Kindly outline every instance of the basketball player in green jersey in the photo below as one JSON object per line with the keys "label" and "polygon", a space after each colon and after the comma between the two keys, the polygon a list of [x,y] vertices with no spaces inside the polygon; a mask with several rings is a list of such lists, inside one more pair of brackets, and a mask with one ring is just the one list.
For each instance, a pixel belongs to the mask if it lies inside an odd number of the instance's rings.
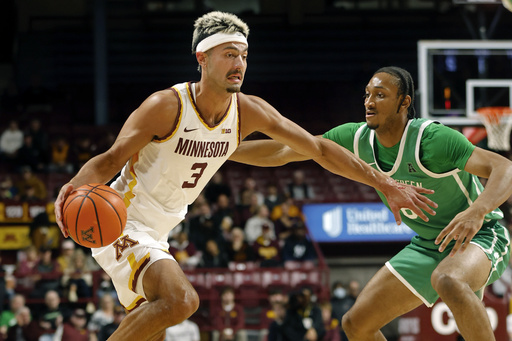
{"label": "basketball player in green jersey", "polygon": [[[403,221],[417,233],[411,243],[389,261],[368,283],[353,306],[343,317],[343,329],[350,340],[386,340],[379,329],[399,316],[412,310],[423,303],[431,307],[440,296],[451,310],[465,341],[495,340],[486,311],[481,301],[484,287],[499,278],[508,264],[510,255],[508,230],[497,222],[504,215],[496,208],[512,195],[512,162],[497,154],[474,146],[460,133],[450,128],[428,120],[414,118],[414,85],[410,73],[398,67],[385,67],[376,72],[365,89],[366,123],[346,123],[325,133],[323,137],[345,147],[373,167],[401,183],[434,189],[435,193],[428,196],[439,205],[434,216],[425,221],[406,208],[401,211]],[[255,165],[273,166],[306,159],[274,140],[243,142],[231,159]],[[477,177],[488,178],[485,190]],[[379,193],[385,204],[385,198]]]}

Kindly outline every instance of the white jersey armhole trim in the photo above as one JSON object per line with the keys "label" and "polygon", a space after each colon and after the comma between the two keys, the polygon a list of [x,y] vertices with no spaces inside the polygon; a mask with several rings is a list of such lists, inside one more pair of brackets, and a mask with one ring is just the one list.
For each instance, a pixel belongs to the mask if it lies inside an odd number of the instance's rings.
{"label": "white jersey armhole trim", "polygon": [[434,173],[429,170],[421,163],[419,153],[420,155],[420,151],[421,141],[424,131],[428,125],[429,125],[435,122],[432,120],[426,120],[421,126],[419,130],[415,147],[415,158],[418,165],[423,172],[427,175],[433,178],[441,178],[449,176],[455,176],[460,170],[456,168],[451,171],[443,173]]}

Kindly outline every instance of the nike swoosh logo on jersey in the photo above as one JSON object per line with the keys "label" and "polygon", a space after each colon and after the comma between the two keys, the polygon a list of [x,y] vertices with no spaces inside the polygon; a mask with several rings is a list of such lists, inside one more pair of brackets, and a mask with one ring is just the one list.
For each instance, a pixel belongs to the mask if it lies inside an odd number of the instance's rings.
{"label": "nike swoosh logo on jersey", "polygon": [[199,129],[200,128],[196,128],[190,129],[186,128],[185,127],[184,132],[191,132]]}

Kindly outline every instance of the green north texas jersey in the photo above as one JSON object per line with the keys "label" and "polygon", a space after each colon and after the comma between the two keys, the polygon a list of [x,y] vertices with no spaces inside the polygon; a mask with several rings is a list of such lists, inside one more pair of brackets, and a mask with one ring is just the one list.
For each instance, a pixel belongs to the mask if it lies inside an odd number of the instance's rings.
{"label": "green north texas jersey", "polygon": [[[443,125],[429,120],[421,119],[413,119],[408,122],[400,143],[390,148],[385,148],[377,141],[374,130],[369,129],[365,123],[350,123],[339,126],[327,132],[323,136],[345,147],[370,165],[398,182],[434,190],[435,193],[427,196],[439,205],[434,216],[427,214],[429,221],[425,222],[409,209],[402,209],[401,214],[404,223],[418,234],[412,241],[430,249],[438,249],[439,246],[434,244],[435,239],[443,228],[460,212],[468,208],[484,189],[477,176],[463,170],[475,147],[459,132]],[[493,224],[494,220],[503,219],[503,213],[497,209],[485,216],[484,224],[488,223]],[[389,207],[386,198],[382,193],[378,193],[384,203]]]}

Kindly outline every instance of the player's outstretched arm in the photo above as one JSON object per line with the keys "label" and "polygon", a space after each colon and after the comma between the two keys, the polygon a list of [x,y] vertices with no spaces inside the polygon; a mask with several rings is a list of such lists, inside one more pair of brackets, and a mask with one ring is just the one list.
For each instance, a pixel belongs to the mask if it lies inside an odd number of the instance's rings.
{"label": "player's outstretched arm", "polygon": [[318,137],[321,141],[322,151],[322,156],[313,159],[326,169],[334,173],[342,176],[371,186],[383,193],[386,197],[390,208],[394,215],[397,224],[401,223],[400,209],[405,208],[410,209],[425,221],[429,221],[425,212],[435,216],[435,212],[432,208],[436,208],[437,204],[422,194],[433,194],[432,190],[421,188],[414,186],[400,184],[388,176],[379,172],[357,157],[349,151],[332,141],[324,138]]}
{"label": "player's outstretched arm", "polygon": [[312,159],[298,153],[286,145],[271,139],[265,139],[263,140],[258,140],[242,141],[236,151],[230,156],[230,160],[250,165],[264,167],[275,167],[284,165],[291,162],[302,161]]}
{"label": "player's outstretched arm", "polygon": [[440,233],[436,239],[436,244],[440,244],[439,251],[443,251],[452,240],[457,240],[450,254],[452,256],[460,250],[462,253],[467,247],[472,239],[482,226],[485,215],[498,207],[508,199],[512,194],[512,162],[508,159],[498,154],[476,147],[467,162],[464,170],[480,177],[488,179],[484,190],[468,209],[457,214],[452,220]]}
{"label": "player's outstretched arm", "polygon": [[56,221],[64,236],[68,236],[62,222],[62,211],[65,200],[73,190],[85,184],[94,183],[105,183],[109,181],[119,172],[129,159],[152,140],[156,136],[165,136],[173,126],[176,118],[178,105],[177,98],[169,93],[172,90],[166,90],[154,94],[141,104],[142,105],[131,114],[123,126],[115,142],[107,151],[92,158],[84,164],[77,174],[66,184],[61,189],[55,202],[55,209]]}

